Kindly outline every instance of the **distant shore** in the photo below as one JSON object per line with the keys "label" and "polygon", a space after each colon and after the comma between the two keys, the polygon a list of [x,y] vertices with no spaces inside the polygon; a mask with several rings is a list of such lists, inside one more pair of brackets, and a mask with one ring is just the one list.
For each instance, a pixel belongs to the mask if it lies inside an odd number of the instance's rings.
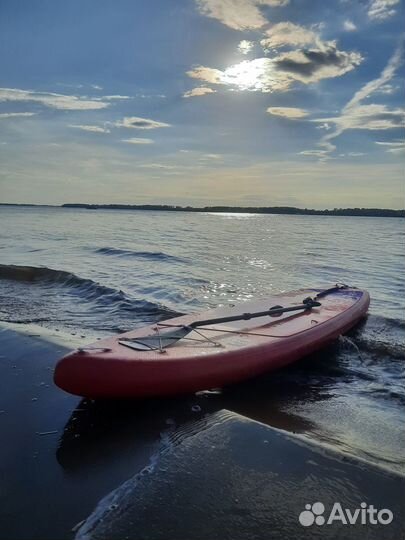
{"label": "distant shore", "polygon": [[401,218],[405,217],[405,209],[397,210],[392,209],[370,208],[344,208],[324,209],[320,210],[285,206],[265,207],[246,207],[224,206],[212,206],[198,207],[171,205],[157,205],[99,204],[69,203],[58,205],[45,205],[9,203],[0,203],[0,206],[39,207],[70,208],[75,208],[93,210],[105,210],[160,211],[189,212],[234,213],[271,214],[288,215],[308,215],[339,216],[372,217],[390,217]]}

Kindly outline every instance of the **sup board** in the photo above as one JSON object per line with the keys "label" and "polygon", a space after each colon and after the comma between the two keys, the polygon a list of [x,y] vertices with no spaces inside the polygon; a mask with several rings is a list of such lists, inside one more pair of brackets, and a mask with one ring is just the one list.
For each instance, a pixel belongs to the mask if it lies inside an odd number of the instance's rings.
{"label": "sup board", "polygon": [[[54,380],[57,386],[70,393],[91,398],[137,398],[175,395],[226,386],[285,366],[328,344],[349,330],[366,315],[370,299],[367,291],[345,286],[337,286],[327,290],[311,289],[289,292],[228,307],[221,307],[202,313],[186,315],[110,337],[69,353],[58,362],[54,374]],[[302,303],[309,298],[319,301],[317,306],[306,308]],[[271,315],[248,317],[253,314],[266,312],[272,307]],[[205,326],[192,326],[202,319],[206,322]],[[292,308],[292,311],[281,312],[281,308]],[[236,320],[221,322],[223,318]]]}

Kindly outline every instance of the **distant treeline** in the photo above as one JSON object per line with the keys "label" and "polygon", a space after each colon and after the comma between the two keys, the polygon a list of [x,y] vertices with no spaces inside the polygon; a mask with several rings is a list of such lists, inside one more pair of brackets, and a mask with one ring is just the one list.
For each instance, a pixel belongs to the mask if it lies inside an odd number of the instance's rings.
{"label": "distant treeline", "polygon": [[94,204],[70,203],[68,204],[63,204],[62,207],[69,208],[82,208],[92,210],[135,210],[158,211],[197,212],[210,212],[249,213],[272,214],[307,215],[355,216],[374,217],[405,217],[405,210],[401,210],[370,208],[336,208],[332,210],[320,210],[282,206],[278,207],[240,207],[226,206],[186,207],[171,205],[136,205],[114,204]]}
{"label": "distant treeline", "polygon": [[9,206],[28,207],[60,207],[60,205],[51,205],[41,204],[23,203],[0,203],[0,206]]}

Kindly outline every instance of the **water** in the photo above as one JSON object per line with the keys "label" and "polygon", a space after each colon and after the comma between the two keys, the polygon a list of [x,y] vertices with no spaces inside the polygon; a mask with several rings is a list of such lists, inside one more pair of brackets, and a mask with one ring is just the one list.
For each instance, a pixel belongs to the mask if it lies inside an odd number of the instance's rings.
{"label": "water", "polygon": [[0,321],[36,324],[83,337],[83,342],[178,314],[221,305],[242,303],[250,299],[296,288],[330,286],[338,281],[368,289],[372,299],[368,320],[330,348],[283,372],[225,391],[220,396],[207,394],[199,398],[204,409],[225,407],[283,428],[299,431],[342,450],[398,470],[405,467],[405,440],[401,414],[405,399],[404,382],[405,292],[404,279],[405,261],[403,219],[372,218],[123,211],[93,211],[77,209],[0,207]]}
{"label": "water", "polygon": [[[367,288],[372,296],[371,313],[388,318],[403,319],[404,297],[403,271],[405,266],[403,219],[333,217],[155,212],[101,211],[43,208],[2,208],[0,212],[0,264],[49,268],[46,272],[33,269],[29,276],[13,270],[14,278],[0,281],[0,293],[2,297],[1,319],[18,322],[31,321],[47,326],[84,331],[89,335],[98,335],[134,327],[156,317],[166,317],[175,312],[187,312],[224,304],[242,302],[249,299],[295,288],[327,285],[340,281]],[[10,277],[2,267],[0,278]]]}

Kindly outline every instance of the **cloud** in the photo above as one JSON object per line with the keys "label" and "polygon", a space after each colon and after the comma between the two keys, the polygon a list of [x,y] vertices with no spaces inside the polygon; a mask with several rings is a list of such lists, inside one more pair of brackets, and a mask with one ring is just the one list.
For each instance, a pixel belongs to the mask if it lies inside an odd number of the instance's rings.
{"label": "cloud", "polygon": [[154,99],[158,98],[161,99],[165,99],[167,96],[164,94],[145,94],[137,93],[132,96],[136,98],[147,99]]}
{"label": "cloud", "polygon": [[215,161],[223,159],[223,155],[219,154],[210,153],[206,154],[203,154],[199,159],[203,161]]}
{"label": "cloud", "polygon": [[243,40],[239,42],[238,47],[238,51],[243,54],[245,55],[249,53],[254,47],[254,42],[247,40]]}
{"label": "cloud", "polygon": [[[223,70],[203,65],[195,67],[187,72],[189,76],[207,83],[217,85],[232,86],[239,90],[258,91],[263,92],[288,91],[295,83],[308,84],[316,83],[323,79],[339,77],[353,70],[364,60],[360,52],[339,50],[336,41],[323,41],[319,34],[322,25],[316,25],[309,28],[287,21],[276,23],[266,30],[265,37],[260,42],[265,51],[273,50],[274,56],[257,58],[246,60],[230,66]],[[239,49],[243,52],[251,50],[254,44],[250,41],[242,40],[239,45]],[[286,48],[290,50],[277,51]]]}
{"label": "cloud", "polygon": [[400,86],[394,85],[388,83],[382,86],[377,90],[379,92],[377,93],[389,95],[396,93],[400,88]]}
{"label": "cloud", "polygon": [[300,108],[290,107],[270,107],[266,110],[269,114],[282,117],[289,119],[295,120],[296,119],[300,119],[306,117],[309,113],[305,110]]}
{"label": "cloud", "polygon": [[223,71],[208,67],[200,66],[186,73],[191,77],[213,84],[232,86],[240,90],[258,91],[262,92],[287,91],[296,81],[305,84],[312,84],[326,78],[338,77],[352,70],[364,60],[359,52],[348,52],[339,50],[335,42],[320,42],[318,48],[293,50],[282,53],[272,58],[258,58],[251,60],[247,60],[229,67]]}
{"label": "cloud", "polygon": [[6,119],[16,117],[30,117],[35,115],[38,113],[30,112],[14,112],[10,113],[0,113],[0,120],[2,119]]}
{"label": "cloud", "polygon": [[142,145],[147,144],[152,144],[155,142],[151,139],[147,138],[131,138],[127,139],[122,139],[122,142],[124,142],[132,144],[140,144]]}
{"label": "cloud", "polygon": [[402,147],[405,145],[405,141],[400,141],[384,142],[376,141],[376,144],[379,145],[394,147]]}
{"label": "cloud", "polygon": [[108,96],[103,96],[100,98],[95,98],[93,99],[110,101],[117,100],[126,100],[133,99],[133,97],[132,96],[118,95],[106,95]]}
{"label": "cloud", "polygon": [[339,157],[360,157],[366,155],[365,153],[359,152],[351,152],[347,153],[341,153],[340,152]]}
{"label": "cloud", "polygon": [[[336,126],[335,131],[325,136],[324,140],[329,141],[337,137],[347,129],[388,129],[392,127],[400,127],[403,120],[403,109],[389,109],[383,105],[370,104],[366,105],[362,105],[362,101],[381,89],[392,79],[402,62],[403,41],[402,39],[399,45],[383,70],[379,77],[370,81],[357,91],[343,109],[340,117],[334,119]],[[329,121],[325,119],[322,121]]]}
{"label": "cloud", "polygon": [[312,30],[290,22],[281,22],[274,25],[269,29],[266,32],[267,37],[261,40],[260,43],[265,50],[276,49],[281,47],[307,45],[316,42],[319,36]]}
{"label": "cloud", "polygon": [[104,88],[99,85],[95,84],[77,84],[62,82],[57,82],[56,85],[68,88],[74,88],[78,89],[82,88],[89,87],[95,90],[101,90]]}
{"label": "cloud", "polygon": [[112,125],[116,127],[120,127],[136,129],[153,129],[166,127],[170,127],[170,124],[165,123],[145,118],[137,117],[124,117],[123,119],[112,124]]}
{"label": "cloud", "polygon": [[193,69],[186,72],[186,74],[192,78],[198,79],[208,83],[215,84],[222,84],[223,71],[212,68],[202,66],[198,66]]}
{"label": "cloud", "polygon": [[343,24],[343,26],[344,30],[350,32],[355,31],[357,30],[357,26],[350,20],[345,20]]}
{"label": "cloud", "polygon": [[350,129],[375,130],[383,130],[395,128],[400,128],[405,126],[405,108],[390,109],[386,105],[378,104],[369,104],[365,105],[358,105],[349,109],[339,117],[331,118],[324,118],[313,121],[318,122],[327,122],[334,123],[340,130],[344,131]]}
{"label": "cloud", "polygon": [[289,77],[294,78],[305,83],[313,82],[325,78],[340,76],[353,69],[361,63],[363,59],[360,53],[354,51],[350,52],[339,50],[336,41],[325,41],[321,39],[319,33],[313,29],[320,30],[321,24],[310,28],[289,22],[279,22],[266,31],[267,37],[261,41],[261,45],[267,50],[272,49],[299,47],[295,49],[283,52],[276,57],[272,59],[277,69],[289,73]]}
{"label": "cloud", "polygon": [[332,127],[331,125],[325,122],[323,123],[321,123],[318,127],[317,125],[317,129],[319,129],[328,131],[333,128]]}
{"label": "cloud", "polygon": [[157,163],[147,163],[145,164],[140,164],[139,167],[145,168],[147,169],[172,170],[176,169],[176,167],[172,165],[169,165]]}
{"label": "cloud", "polygon": [[315,146],[319,147],[317,149],[305,150],[298,153],[301,155],[320,158],[318,159],[323,162],[327,161],[331,159],[330,154],[332,152],[336,149],[336,146],[327,141],[322,140]]}
{"label": "cloud", "polygon": [[313,149],[315,150],[306,150],[299,152],[299,155],[301,155],[313,157],[323,158],[327,156],[327,151],[325,150],[319,150]]}
{"label": "cloud", "polygon": [[34,91],[8,88],[0,88],[0,102],[8,101],[13,102],[36,102],[48,107],[60,110],[92,110],[103,109],[109,106],[109,103],[103,102],[100,98],[94,99],[72,95],[67,95],[45,92],[38,92]]}
{"label": "cloud", "polygon": [[184,93],[183,96],[185,98],[200,96],[207,95],[205,94],[215,93],[216,91],[208,87],[198,87]]}
{"label": "cloud", "polygon": [[401,141],[383,142],[376,141],[376,144],[379,145],[387,147],[386,152],[394,154],[400,154],[405,153],[405,141]]}
{"label": "cloud", "polygon": [[205,15],[208,17],[216,19],[225,25],[233,29],[237,30],[258,29],[264,26],[268,22],[262,13],[260,8],[265,6],[278,7],[288,4],[290,0],[196,0],[197,6],[201,14]]}
{"label": "cloud", "polygon": [[330,142],[349,129],[376,130],[384,130],[403,127],[405,120],[405,108],[398,108],[393,109],[381,104],[362,104],[363,100],[370,98],[372,94],[378,92],[388,84],[395,74],[402,62],[403,40],[403,35],[401,41],[378,78],[371,80],[358,90],[349,101],[342,110],[339,116],[331,118],[314,119],[313,121],[329,125],[330,123],[334,124],[334,130],[326,134],[317,145],[323,148],[328,153],[333,152],[337,147]]}
{"label": "cloud", "polygon": [[322,79],[338,77],[352,70],[362,62],[363,58],[360,53],[342,51],[337,48],[337,45],[335,41],[324,42],[318,49],[307,49],[285,52],[278,56],[274,61],[276,69],[285,73],[291,78],[307,84],[317,82]]}
{"label": "cloud", "polygon": [[110,130],[104,127],[93,125],[73,125],[71,124],[67,127],[79,129],[85,131],[97,133],[110,133]]}
{"label": "cloud", "polygon": [[379,77],[367,83],[358,91],[354,95],[343,110],[347,110],[354,107],[364,99],[368,97],[373,93],[385,86],[393,77],[396,71],[403,61],[402,57],[403,47],[403,36],[402,40]]}
{"label": "cloud", "polygon": [[397,11],[393,8],[399,4],[400,0],[371,0],[368,10],[368,15],[370,19],[379,21],[383,21],[390,17],[392,17]]}

